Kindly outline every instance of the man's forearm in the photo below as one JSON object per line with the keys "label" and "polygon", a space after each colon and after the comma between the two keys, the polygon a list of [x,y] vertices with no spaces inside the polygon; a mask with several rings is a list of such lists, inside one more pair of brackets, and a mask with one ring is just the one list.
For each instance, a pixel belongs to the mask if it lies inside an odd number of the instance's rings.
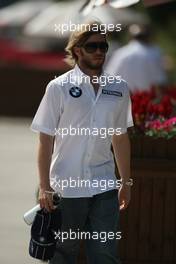
{"label": "man's forearm", "polygon": [[50,189],[49,174],[51,161],[53,145],[53,137],[40,133],[39,139],[38,158],[38,164],[39,178],[39,182],[40,188],[45,190]]}
{"label": "man's forearm", "polygon": [[130,142],[127,132],[126,134],[118,135],[114,135],[112,140],[112,144],[114,152],[115,158],[118,168],[119,173],[121,178],[123,182],[127,182],[129,180],[131,173],[130,163],[131,159],[131,151]]}

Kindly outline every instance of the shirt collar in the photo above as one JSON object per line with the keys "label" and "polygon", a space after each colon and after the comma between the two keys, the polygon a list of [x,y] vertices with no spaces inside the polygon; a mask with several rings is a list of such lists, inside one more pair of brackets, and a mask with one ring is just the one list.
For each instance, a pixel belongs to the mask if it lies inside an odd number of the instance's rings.
{"label": "shirt collar", "polygon": [[[90,83],[90,76],[87,75],[83,72],[82,71],[77,64],[76,64],[73,70],[73,77],[75,84],[79,85],[83,83],[88,83],[86,84]],[[103,68],[102,73],[100,77],[102,76],[106,76],[107,77],[108,75],[104,70]],[[101,81],[100,83],[101,86]],[[101,80],[101,78],[99,79]]]}

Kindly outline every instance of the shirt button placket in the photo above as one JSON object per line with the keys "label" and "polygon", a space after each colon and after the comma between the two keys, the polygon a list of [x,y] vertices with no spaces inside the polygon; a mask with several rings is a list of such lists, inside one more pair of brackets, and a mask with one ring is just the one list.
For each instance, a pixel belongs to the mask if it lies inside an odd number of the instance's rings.
{"label": "shirt button placket", "polygon": [[[85,168],[84,172],[85,173],[86,179],[90,179],[91,178],[90,171],[88,168],[89,163],[90,159],[90,153],[93,142],[92,143],[93,139],[93,135],[91,134],[90,135],[88,139],[88,147],[86,157],[86,165],[85,167],[87,166],[87,168]],[[95,127],[95,121],[96,121],[94,117],[93,117],[91,121],[90,128],[91,133],[92,133],[92,128]],[[95,105],[95,102],[94,103]]]}

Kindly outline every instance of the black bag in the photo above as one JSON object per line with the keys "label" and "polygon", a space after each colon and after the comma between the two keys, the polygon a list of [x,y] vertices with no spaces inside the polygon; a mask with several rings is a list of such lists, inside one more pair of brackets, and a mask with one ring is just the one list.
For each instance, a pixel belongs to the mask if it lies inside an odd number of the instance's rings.
{"label": "black bag", "polygon": [[29,253],[31,257],[45,261],[50,259],[53,257],[56,246],[57,240],[56,238],[59,231],[60,231],[61,225],[61,212],[59,204],[56,209],[51,212],[48,212],[44,209],[39,210],[36,215],[32,224],[31,229],[31,237],[29,245]]}

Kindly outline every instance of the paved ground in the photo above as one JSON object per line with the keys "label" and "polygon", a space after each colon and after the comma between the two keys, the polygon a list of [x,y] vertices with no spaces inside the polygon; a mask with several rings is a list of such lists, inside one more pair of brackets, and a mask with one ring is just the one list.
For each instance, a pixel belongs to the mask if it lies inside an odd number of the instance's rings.
{"label": "paved ground", "polygon": [[29,128],[32,119],[0,118],[0,178],[1,182],[0,187],[0,209],[1,213],[0,220],[0,263],[5,264],[25,264],[42,263],[31,258],[28,254],[29,233],[30,229],[23,220],[23,213],[35,205],[35,192],[38,180],[37,176],[36,155],[38,137],[37,133],[33,133]]}

